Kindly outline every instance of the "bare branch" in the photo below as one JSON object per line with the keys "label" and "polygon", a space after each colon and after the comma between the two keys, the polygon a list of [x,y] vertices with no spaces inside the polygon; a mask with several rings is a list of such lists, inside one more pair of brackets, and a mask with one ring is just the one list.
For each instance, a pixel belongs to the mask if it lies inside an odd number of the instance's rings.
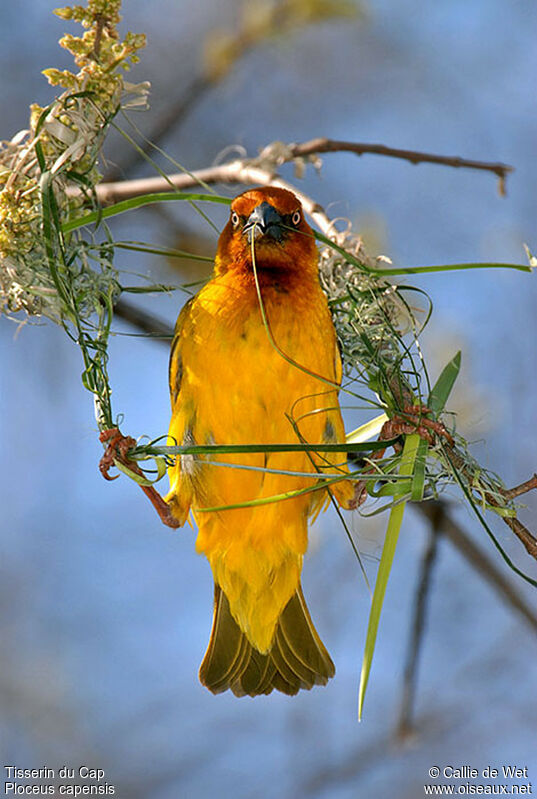
{"label": "bare branch", "polygon": [[[508,174],[513,171],[513,167],[502,163],[492,163],[453,157],[387,147],[383,145],[347,142],[323,138],[317,138],[303,143],[294,144],[272,143],[262,150],[260,156],[254,159],[242,159],[190,173],[177,173],[168,175],[167,178],[157,177],[102,183],[97,187],[97,196],[103,205],[158,191],[169,191],[191,187],[203,182],[210,184],[215,183],[267,183],[267,174],[276,182],[280,180],[272,171],[287,162],[316,155],[320,153],[349,152],[359,155],[370,153],[407,160],[414,164],[428,162],[459,168],[466,168],[492,172],[500,178],[502,194],[503,184]],[[256,174],[262,174],[262,179],[255,178]]]}
{"label": "bare branch", "polygon": [[166,177],[154,177],[100,184],[96,190],[97,197],[103,206],[135,197],[160,192],[170,192],[199,186],[204,183],[215,184],[272,185],[290,190],[299,198],[305,211],[327,236],[333,229],[333,224],[320,205],[310,197],[270,170],[253,165],[247,160],[237,160],[230,163],[198,170],[191,173],[179,173],[171,174]]}
{"label": "bare branch", "polygon": [[517,497],[522,495],[533,489],[537,488],[537,474],[534,474],[530,479],[519,485],[514,487],[511,489],[507,489],[502,492],[505,499],[510,500]]}
{"label": "bare branch", "polygon": [[[496,174],[503,184],[508,174],[514,171],[514,167],[500,162],[494,163],[462,158],[457,156],[445,156],[417,151],[389,147],[380,144],[358,143],[322,138],[316,138],[303,143],[289,145],[294,157],[301,157],[314,154],[340,152],[351,152],[359,156],[366,154],[374,154],[406,160],[413,164],[426,163],[432,163],[457,168],[466,168],[475,170],[488,171]],[[504,193],[502,187],[500,193]]]}
{"label": "bare branch", "polygon": [[[530,556],[537,560],[537,538],[526,528],[524,524],[517,519],[509,516],[501,516],[502,521],[511,529],[521,542]],[[467,466],[463,459],[454,447],[446,446],[445,450],[451,463],[452,467],[462,473],[468,473]],[[537,487],[537,480],[535,476],[510,491],[518,492],[513,496],[518,496]],[[502,505],[493,493],[488,491],[483,491],[483,498],[489,505],[501,509]],[[503,490],[503,494],[508,501],[510,492]]]}

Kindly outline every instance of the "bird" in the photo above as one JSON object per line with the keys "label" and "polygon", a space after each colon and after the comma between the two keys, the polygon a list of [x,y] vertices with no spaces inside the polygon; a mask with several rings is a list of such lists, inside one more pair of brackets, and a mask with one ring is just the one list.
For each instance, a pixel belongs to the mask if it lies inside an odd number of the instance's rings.
{"label": "bird", "polygon": [[[218,445],[332,444],[345,442],[345,431],[338,398],[342,369],[336,334],[326,298],[319,281],[317,246],[300,201],[291,190],[271,186],[249,189],[232,200],[229,218],[219,238],[212,277],[179,313],[170,353],[169,380],[172,411],[168,443],[190,447]],[[184,525],[191,513],[197,526],[196,550],[208,559],[214,580],[214,612],[210,640],[199,671],[200,682],[215,694],[229,689],[237,696],[267,695],[274,689],[289,695],[327,683],[336,669],[312,621],[301,587],[302,562],[307,548],[309,523],[331,502],[328,490],[318,477],[324,473],[341,476],[330,485],[330,492],[343,509],[356,507],[355,485],[350,478],[344,453],[293,451],[247,452],[227,454],[182,454],[169,469],[170,490],[165,499],[178,526]]]}

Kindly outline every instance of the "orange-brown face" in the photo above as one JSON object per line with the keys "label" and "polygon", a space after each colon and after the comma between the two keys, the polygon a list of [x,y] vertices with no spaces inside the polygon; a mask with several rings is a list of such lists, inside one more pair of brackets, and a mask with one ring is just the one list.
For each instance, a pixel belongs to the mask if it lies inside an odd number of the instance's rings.
{"label": "orange-brown face", "polygon": [[256,269],[297,269],[317,266],[317,253],[313,232],[305,220],[301,204],[292,192],[274,187],[249,189],[234,199],[231,205],[230,218],[220,237],[218,245],[218,261],[224,270],[229,268],[252,269],[252,241],[254,247]]}

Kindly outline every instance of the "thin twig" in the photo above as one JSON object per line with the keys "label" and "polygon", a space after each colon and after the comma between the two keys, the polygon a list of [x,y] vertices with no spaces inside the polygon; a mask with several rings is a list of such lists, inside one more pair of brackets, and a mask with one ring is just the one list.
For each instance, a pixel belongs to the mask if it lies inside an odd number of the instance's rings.
{"label": "thin twig", "polygon": [[[465,168],[491,172],[497,175],[501,182],[501,187],[508,174],[514,171],[514,167],[500,162],[491,162],[462,158],[458,156],[446,156],[398,148],[394,148],[379,144],[359,143],[323,138],[313,139],[303,143],[289,145],[294,157],[301,157],[320,153],[351,152],[359,156],[366,154],[373,154],[406,160],[413,164],[426,163],[432,163],[457,168]],[[500,193],[504,193],[502,187]]]}
{"label": "thin twig", "polygon": [[[524,546],[526,550],[533,558],[537,560],[537,538],[516,518],[502,515],[501,519],[514,533],[519,539]],[[462,474],[467,474],[468,470],[466,464],[463,459],[454,447],[445,446],[445,449],[448,454],[448,458],[452,466]],[[537,487],[537,480],[534,475],[532,478],[511,490],[516,492],[515,496],[518,496]],[[483,491],[483,499],[489,504],[494,507],[501,508],[501,504],[493,493],[488,491]],[[503,492],[506,499],[509,499],[509,490]],[[472,483],[470,475],[470,485]]]}
{"label": "thin twig", "polygon": [[537,488],[537,474],[534,474],[530,479],[521,484],[510,489],[506,489],[501,492],[505,499],[510,500],[522,495],[533,489]]}
{"label": "thin twig", "polygon": [[154,315],[121,298],[114,306],[114,315],[129,323],[142,332],[156,339],[162,340],[169,343],[173,337],[173,327],[164,321]]}

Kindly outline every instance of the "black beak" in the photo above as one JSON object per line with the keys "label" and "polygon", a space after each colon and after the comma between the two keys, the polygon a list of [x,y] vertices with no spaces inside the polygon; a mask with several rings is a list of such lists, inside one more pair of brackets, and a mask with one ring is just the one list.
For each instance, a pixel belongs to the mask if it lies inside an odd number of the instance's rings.
{"label": "black beak", "polygon": [[265,201],[254,209],[243,228],[243,233],[247,235],[250,242],[252,234],[255,239],[265,236],[272,238],[279,242],[282,240],[284,232],[283,227],[284,220],[277,210],[267,202]]}

